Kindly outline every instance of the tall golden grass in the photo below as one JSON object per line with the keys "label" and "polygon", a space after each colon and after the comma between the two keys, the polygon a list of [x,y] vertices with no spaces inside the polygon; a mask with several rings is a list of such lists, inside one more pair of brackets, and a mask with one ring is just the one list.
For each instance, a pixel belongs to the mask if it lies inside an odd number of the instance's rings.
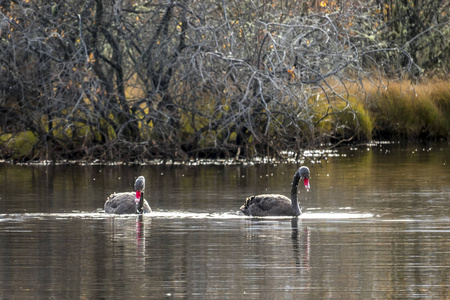
{"label": "tall golden grass", "polygon": [[[329,115],[316,125],[316,132],[324,136],[333,136],[337,138],[347,139],[352,138],[359,141],[380,140],[403,140],[407,141],[434,140],[450,140],[450,81],[441,80],[427,81],[416,84],[406,81],[395,82],[381,81],[375,83],[366,80],[357,84],[348,84],[345,89],[340,91],[346,98],[351,107],[347,107],[345,102],[334,97],[331,104],[338,113]],[[330,106],[330,102],[322,101],[317,107],[318,117],[322,117]]]}
{"label": "tall golden grass", "polygon": [[372,137],[376,139],[398,139],[431,140],[448,139],[450,132],[450,81],[427,81],[414,85],[408,82],[404,81],[402,82],[391,82],[382,88],[376,87],[366,82],[365,90],[367,94],[365,98],[359,97],[359,101],[363,103],[365,108],[369,113],[373,121]]}

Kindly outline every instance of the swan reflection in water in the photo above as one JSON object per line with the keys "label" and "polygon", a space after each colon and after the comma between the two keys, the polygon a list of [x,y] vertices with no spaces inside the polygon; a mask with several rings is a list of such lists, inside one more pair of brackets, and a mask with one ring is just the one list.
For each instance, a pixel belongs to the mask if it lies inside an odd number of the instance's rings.
{"label": "swan reflection in water", "polygon": [[293,255],[295,262],[296,266],[300,268],[305,268],[309,273],[310,265],[310,230],[308,226],[303,227],[299,231],[299,219],[295,217],[291,219],[292,232],[291,236],[293,251]]}
{"label": "swan reflection in water", "polygon": [[[252,256],[256,255],[256,259],[263,263],[267,261],[266,256],[270,256],[271,262],[274,258],[281,260],[277,265],[282,268],[293,266],[296,271],[297,275],[308,277],[310,270],[310,235],[311,237],[310,227],[302,225],[302,220],[296,217],[288,219],[258,218],[247,219],[246,225],[247,239],[251,240],[250,245],[255,248],[248,251],[254,254]],[[290,237],[291,250],[285,248]],[[281,232],[279,226],[273,223],[279,223],[283,228]],[[289,259],[289,252],[292,252],[292,259]],[[288,265],[282,266],[279,264],[286,264]],[[290,226],[286,223],[290,221]],[[256,244],[253,240],[257,240]],[[270,252],[275,251],[275,253]]]}
{"label": "swan reflection in water", "polygon": [[145,236],[144,215],[140,214],[136,216],[136,225],[135,229],[136,233],[136,239],[135,237],[136,243],[136,249],[137,259],[142,261],[145,262]]}
{"label": "swan reflection in water", "polygon": [[116,251],[120,251],[120,253],[114,253],[115,256],[126,256],[125,252],[136,252],[136,258],[140,263],[140,265],[145,265],[146,257],[146,238],[148,238],[149,230],[151,223],[151,218],[145,217],[145,213],[133,216],[112,216],[108,218],[108,227],[107,231],[110,237],[108,241],[116,246],[110,247]]}

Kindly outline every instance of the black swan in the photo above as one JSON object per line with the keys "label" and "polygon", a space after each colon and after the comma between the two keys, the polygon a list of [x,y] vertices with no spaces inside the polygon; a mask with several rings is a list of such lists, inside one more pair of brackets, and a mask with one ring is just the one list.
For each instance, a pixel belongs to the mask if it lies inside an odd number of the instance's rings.
{"label": "black swan", "polygon": [[246,203],[239,208],[245,215],[254,216],[299,216],[301,213],[298,202],[297,195],[297,189],[300,179],[303,179],[306,188],[308,191],[310,187],[309,182],[310,172],[308,167],[302,166],[296,172],[292,181],[291,196],[291,200],[285,196],[276,194],[266,194],[248,197],[245,202]]}
{"label": "black swan", "polygon": [[144,176],[139,176],[136,180],[134,185],[135,189],[135,193],[131,192],[119,193],[115,193],[110,195],[105,203],[104,208],[105,212],[111,214],[136,214],[149,213],[152,211],[148,203],[144,198],[145,180]]}

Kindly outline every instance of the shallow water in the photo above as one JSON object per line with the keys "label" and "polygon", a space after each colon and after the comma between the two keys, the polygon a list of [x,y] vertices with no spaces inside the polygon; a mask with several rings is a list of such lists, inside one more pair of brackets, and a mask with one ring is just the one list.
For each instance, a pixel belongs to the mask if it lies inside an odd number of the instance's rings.
{"label": "shallow water", "polygon": [[[404,148],[393,145],[376,145],[326,154],[321,158],[314,152],[305,162],[311,169],[311,190],[307,193],[302,186],[299,196],[303,212],[300,218],[249,218],[241,215],[238,209],[248,195],[259,193],[279,193],[288,195],[292,175],[298,166],[294,164],[239,166],[24,166],[0,165],[0,299],[104,299],[144,298],[149,299],[291,299],[295,298],[316,299],[445,299],[450,297],[450,211],[448,203],[450,196],[449,148],[445,145],[423,148]],[[139,174],[147,177],[146,197],[155,212],[142,217],[106,215],[101,209],[106,198],[111,192],[132,190],[134,179]]]}

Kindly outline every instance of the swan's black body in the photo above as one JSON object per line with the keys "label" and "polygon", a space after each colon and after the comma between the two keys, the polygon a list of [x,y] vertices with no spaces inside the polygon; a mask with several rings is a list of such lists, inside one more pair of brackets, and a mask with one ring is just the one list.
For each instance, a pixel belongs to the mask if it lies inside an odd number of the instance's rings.
{"label": "swan's black body", "polygon": [[240,209],[245,215],[254,216],[299,216],[301,212],[298,202],[297,193],[298,184],[301,178],[304,180],[305,186],[309,190],[309,182],[310,172],[307,167],[303,166],[298,169],[294,175],[291,190],[291,199],[283,195],[271,194],[266,194],[248,197],[244,205],[242,205]]}
{"label": "swan's black body", "polygon": [[[105,203],[104,208],[105,212],[111,214],[136,214],[149,213],[152,211],[148,203],[144,198],[145,180],[144,176],[140,176],[136,179],[135,186],[135,193],[131,192],[119,193],[115,193],[110,195]],[[135,199],[139,199],[138,203]]]}

